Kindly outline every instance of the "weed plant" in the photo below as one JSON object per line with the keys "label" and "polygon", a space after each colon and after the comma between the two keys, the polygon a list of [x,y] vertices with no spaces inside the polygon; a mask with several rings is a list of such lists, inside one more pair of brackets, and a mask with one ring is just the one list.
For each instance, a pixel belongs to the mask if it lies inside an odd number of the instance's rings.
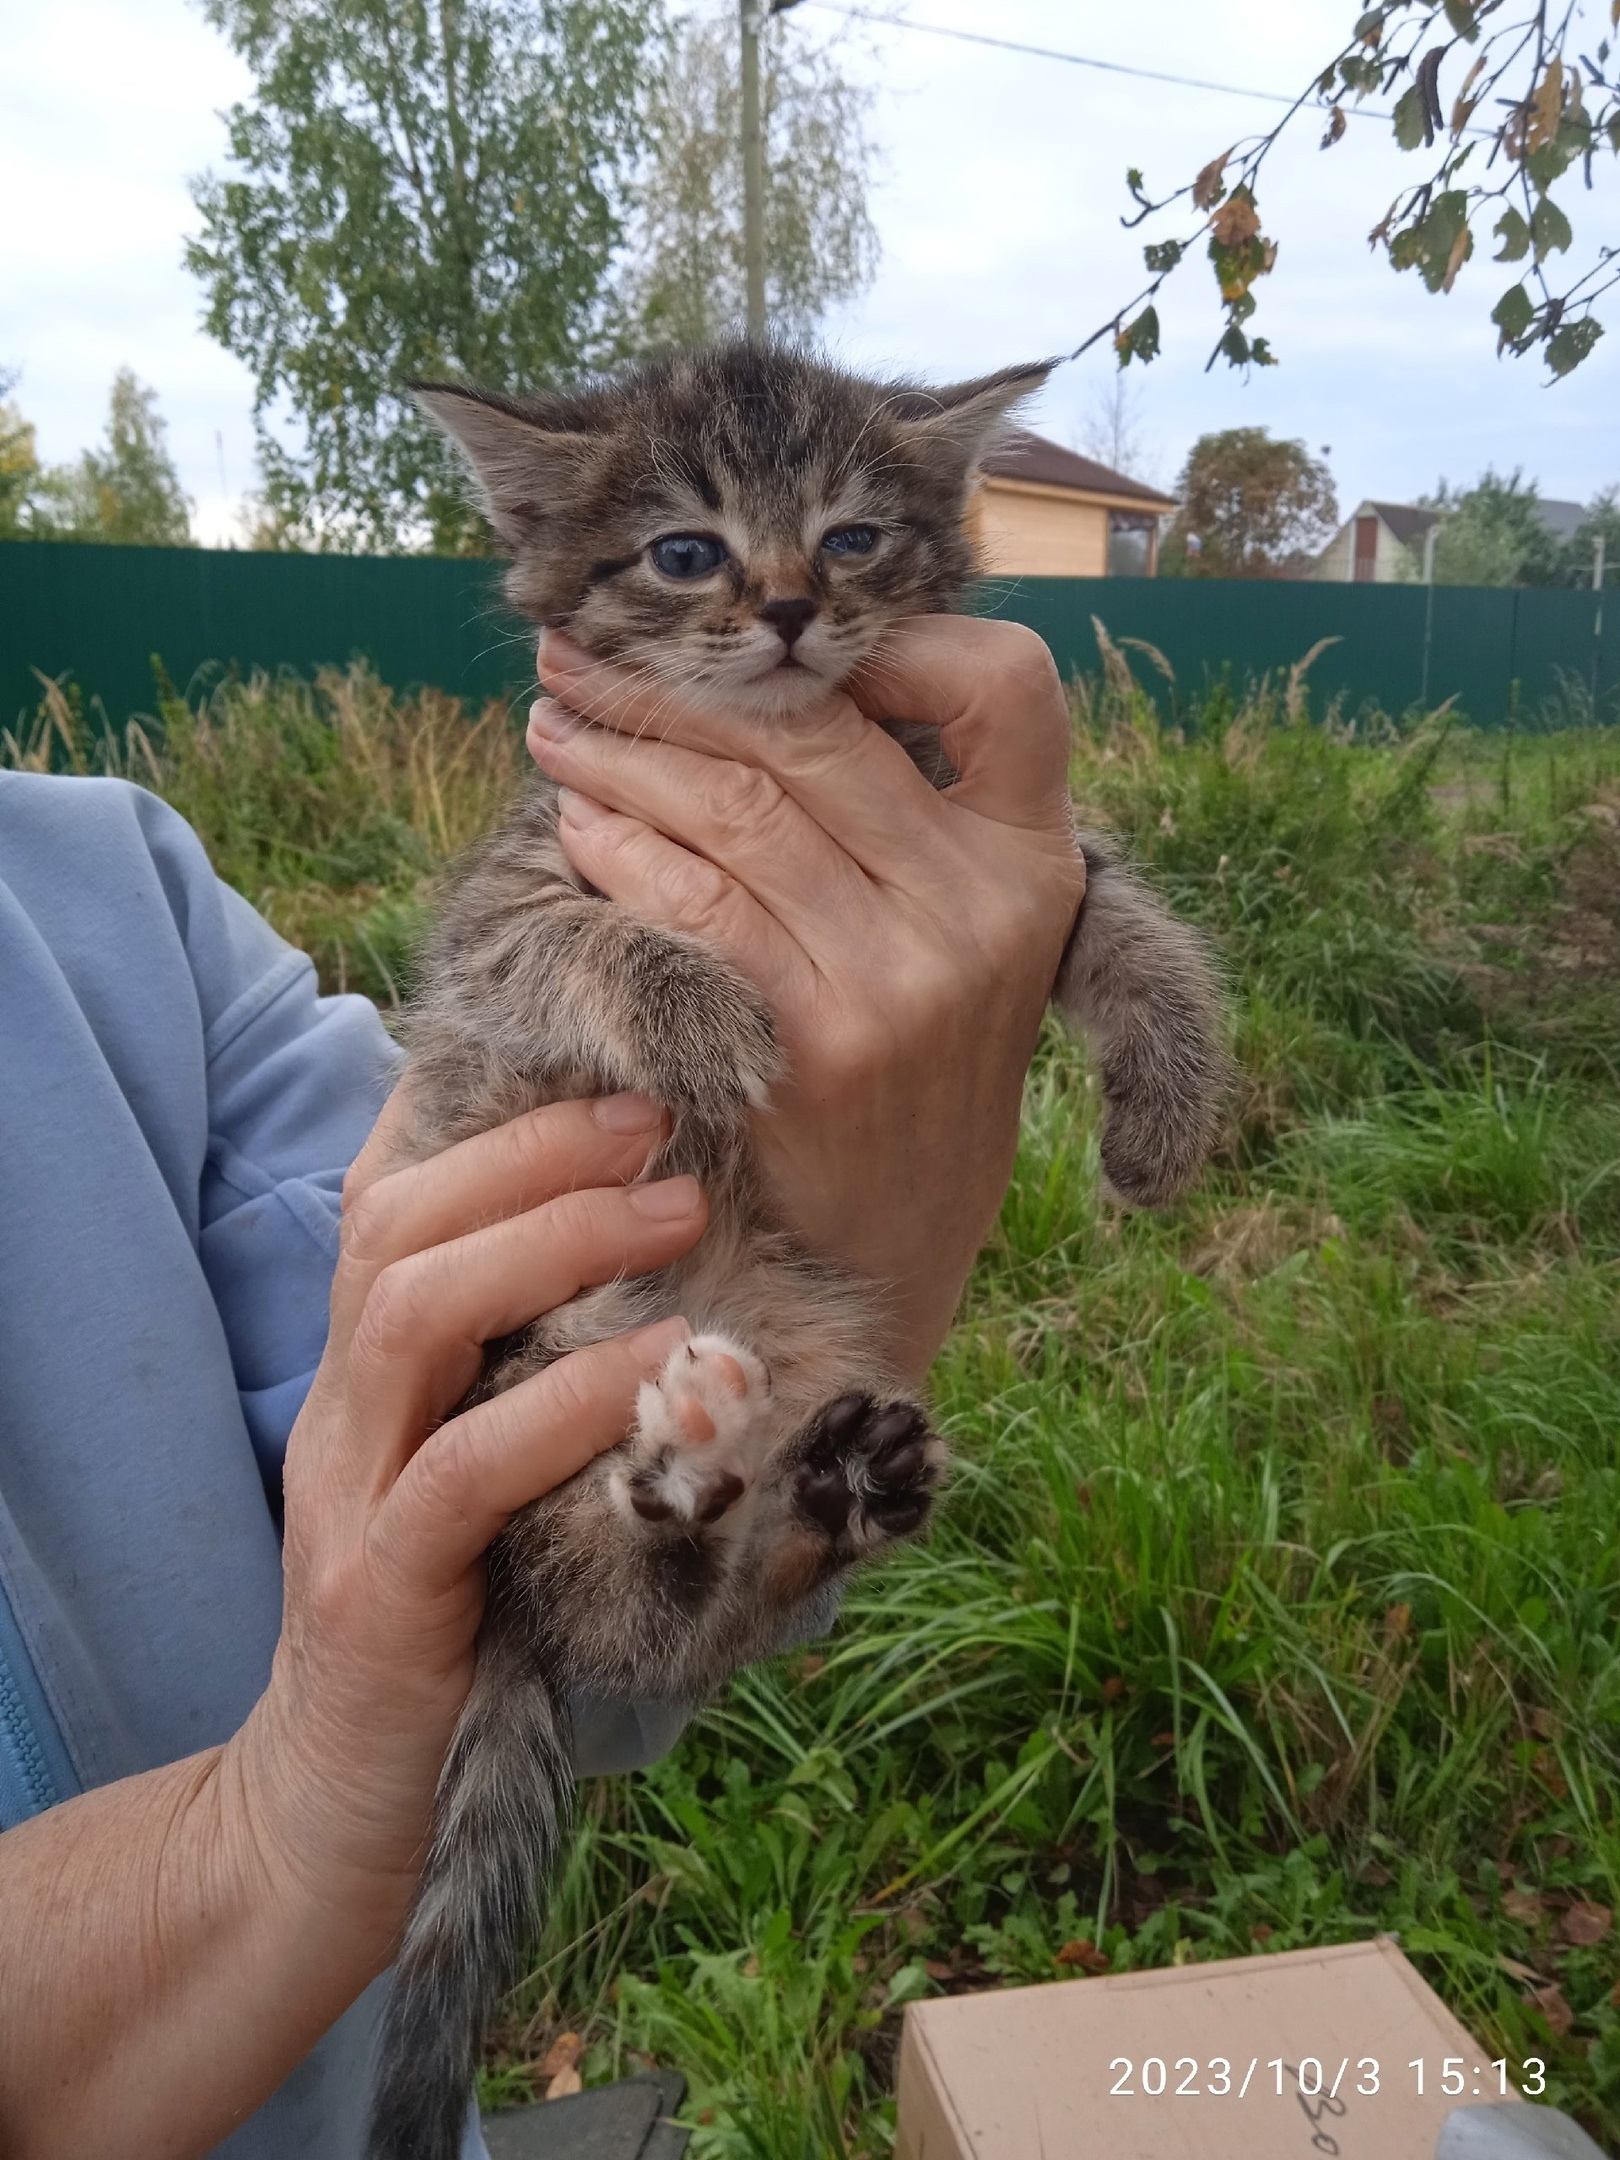
{"label": "weed plant", "polygon": [[363,991],[392,1011],[407,989],[411,955],[423,926],[432,874],[494,821],[529,765],[504,706],[492,703],[473,721],[459,700],[432,689],[398,699],[363,668],[322,671],[312,683],[291,675],[226,679],[190,702],[159,677],[155,713],[118,731],[91,724],[72,688],[42,681],[42,701],[29,729],[0,734],[0,767],[116,775],[150,787],[174,805],[203,837],[218,873],[253,902],[282,934],[314,956],[326,988]]}
{"label": "weed plant", "polygon": [[[1032,1071],[1016,1178],[934,1382],[960,1464],[932,1536],[856,1586],[835,1637],[745,1674],[650,1773],[592,1783],[549,1939],[496,2036],[485,2097],[528,2098],[561,2031],[583,2035],[588,2080],[663,2060],[686,2072],[697,2160],[806,2160],[887,2154],[900,2008],[925,1994],[1327,1944],[1392,1930],[1491,2055],[1546,2058],[1550,2093],[1606,2141],[1620,2138],[1620,1823],[1620,730],[1477,735],[1443,716],[1412,727],[1306,719],[1303,677],[1214,702],[1169,733],[1110,647],[1107,677],[1077,697],[1075,791],[1225,954],[1243,1083],[1220,1156],[1196,1196],[1168,1216],[1121,1214],[1098,1197],[1095,1096],[1081,1051],[1052,1029]],[[382,907],[417,908],[422,879],[505,791],[518,756],[492,719],[465,739],[431,700],[404,707],[353,677],[231,688],[128,755],[197,822],[223,871],[321,950],[326,977],[388,991],[354,956]]]}

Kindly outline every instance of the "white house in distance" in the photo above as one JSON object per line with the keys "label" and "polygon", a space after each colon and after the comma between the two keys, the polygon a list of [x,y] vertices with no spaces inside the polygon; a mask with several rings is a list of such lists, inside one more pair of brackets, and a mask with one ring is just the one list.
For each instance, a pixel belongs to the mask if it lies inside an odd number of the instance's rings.
{"label": "white house in distance", "polygon": [[991,575],[1094,577],[1113,575],[1153,576],[1156,572],[1160,521],[1175,508],[1173,499],[1062,446],[1017,429],[980,464],[980,485],[969,508],[968,525]]}
{"label": "white house in distance", "polygon": [[[1362,502],[1320,555],[1311,574],[1319,580],[1346,582],[1398,582],[1419,576],[1425,536],[1441,522],[1444,513],[1427,508],[1370,501]],[[1580,503],[1538,497],[1534,506],[1539,520],[1555,541],[1564,542],[1576,532],[1589,514]]]}
{"label": "white house in distance", "polygon": [[1412,578],[1411,549],[1421,552],[1424,536],[1441,521],[1439,512],[1414,506],[1368,501],[1363,501],[1320,555],[1312,574],[1320,580],[1342,582],[1394,582]]}

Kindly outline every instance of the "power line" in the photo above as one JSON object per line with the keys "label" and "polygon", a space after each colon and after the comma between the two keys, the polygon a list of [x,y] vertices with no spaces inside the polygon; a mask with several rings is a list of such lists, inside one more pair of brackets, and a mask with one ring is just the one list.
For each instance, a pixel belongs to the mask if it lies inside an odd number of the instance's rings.
{"label": "power line", "polygon": [[[919,22],[898,14],[841,4],[839,0],[795,0],[796,5],[808,5],[858,21],[888,25],[934,36],[1139,79],[1292,106],[1300,100],[1283,94],[1137,67],[1067,51],[1009,40],[984,33]],[[1387,118],[1387,114],[1349,107],[1349,116]]]}

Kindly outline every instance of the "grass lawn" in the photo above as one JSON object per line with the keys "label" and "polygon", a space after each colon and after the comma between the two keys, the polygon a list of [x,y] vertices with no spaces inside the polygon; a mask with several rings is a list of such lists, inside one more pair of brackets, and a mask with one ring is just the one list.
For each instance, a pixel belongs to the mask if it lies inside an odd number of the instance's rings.
{"label": "grass lawn", "polygon": [[[1120,674],[1080,703],[1074,785],[1226,954],[1243,1082],[1226,1146],[1196,1197],[1168,1218],[1119,1214],[1097,1198],[1094,1103],[1082,1053],[1053,1031],[1032,1074],[1017,1177],[934,1384],[961,1463],[931,1539],[860,1583],[833,1640],[745,1675],[660,1767],[584,1791],[584,1830],[539,1967],[513,2004],[488,2076],[488,2098],[523,2097],[557,2033],[583,2033],[588,2081],[658,2058],[687,2073],[696,2156],[794,2160],[887,2153],[900,2006],[924,1994],[1355,1939],[1390,1928],[1491,2054],[1546,2057],[1550,2094],[1602,2138],[1620,2140],[1620,1357],[1620,730],[1499,734],[1310,723],[1279,694],[1213,702],[1172,738]],[[388,1000],[404,981],[424,876],[490,812],[518,758],[498,714],[470,733],[452,709],[337,678],[321,689],[227,689],[202,713],[172,710],[162,751],[134,742],[127,765],[199,823],[219,867],[342,980]]]}

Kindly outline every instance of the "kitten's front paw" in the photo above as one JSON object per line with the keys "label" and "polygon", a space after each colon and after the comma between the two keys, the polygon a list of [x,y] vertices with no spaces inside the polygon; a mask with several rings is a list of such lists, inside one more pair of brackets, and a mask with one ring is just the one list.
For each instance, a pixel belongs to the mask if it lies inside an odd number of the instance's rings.
{"label": "kitten's front paw", "polygon": [[922,1409],[909,1401],[882,1403],[858,1392],[838,1398],[821,1412],[810,1429],[795,1483],[799,1507],[843,1550],[859,1554],[920,1529],[932,1508],[932,1495],[949,1461],[945,1445],[929,1428]]}
{"label": "kitten's front paw", "polygon": [[599,1016],[603,1039],[624,1085],[644,1091],[673,1109],[725,1116],[764,1104],[781,1067],[772,1015],[756,991],[720,959],[696,944],[634,925],[619,960],[623,1007]]}
{"label": "kitten's front paw", "polygon": [[743,1499],[757,1475],[770,1385],[766,1368],[754,1354],[727,1335],[699,1333],[673,1351],[657,1381],[644,1383],[639,1391],[635,1424],[623,1460],[614,1470],[614,1492],[637,1521],[682,1530],[716,1523]]}

